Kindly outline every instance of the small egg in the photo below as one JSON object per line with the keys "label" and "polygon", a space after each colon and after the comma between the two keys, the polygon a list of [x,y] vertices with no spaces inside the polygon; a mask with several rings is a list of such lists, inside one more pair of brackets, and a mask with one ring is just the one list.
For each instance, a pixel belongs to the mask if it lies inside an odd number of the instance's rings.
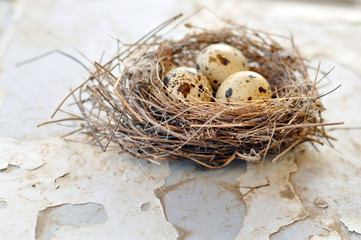
{"label": "small egg", "polygon": [[270,98],[272,93],[270,86],[267,80],[261,75],[255,72],[251,71],[242,71],[233,74],[226,79],[220,86],[216,94],[216,98],[222,101],[231,102],[231,103],[240,102],[247,100],[257,100]]}
{"label": "small egg", "polygon": [[236,48],[226,44],[219,43],[210,45],[202,50],[196,59],[197,69],[206,75],[210,82],[213,89],[216,91],[222,82],[229,76],[234,73],[241,71],[247,71],[249,68],[247,60],[240,50],[236,49]]}
{"label": "small egg", "polygon": [[212,99],[213,91],[209,82],[205,75],[194,68],[184,67],[178,67],[168,72],[162,81],[164,89],[168,92],[171,98],[176,101],[183,100],[191,102],[204,101],[209,101]]}

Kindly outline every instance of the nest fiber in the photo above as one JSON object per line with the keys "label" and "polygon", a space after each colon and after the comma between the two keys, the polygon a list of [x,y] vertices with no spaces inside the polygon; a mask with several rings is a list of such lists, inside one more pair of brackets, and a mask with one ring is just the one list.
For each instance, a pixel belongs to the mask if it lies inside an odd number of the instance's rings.
{"label": "nest fiber", "polygon": [[[236,24],[229,24],[223,28],[215,30],[197,28],[188,24],[189,32],[177,41],[159,33],[160,27],[133,44],[123,46],[124,50],[105,64],[95,63],[95,70],[86,82],[72,92],[82,115],[76,118],[85,122],[82,131],[88,133],[100,146],[105,151],[110,143],[115,144],[121,150],[139,158],[145,158],[151,161],[164,161],[183,160],[195,162],[211,168],[221,168],[236,159],[262,163],[266,155],[273,155],[274,161],[298,144],[308,141],[321,143],[320,139],[329,137],[324,132],[321,113],[324,109],[317,93],[317,81],[309,78],[304,61],[290,38],[273,35]],[[269,82],[272,92],[272,98],[259,101],[247,101],[237,104],[231,104],[214,99],[209,102],[200,102],[173,101],[164,89],[163,78],[170,70],[178,66],[194,67],[197,54],[205,47],[214,43],[225,43],[241,50],[249,61],[250,69],[263,75]],[[289,46],[283,47],[278,41],[287,42]]]}

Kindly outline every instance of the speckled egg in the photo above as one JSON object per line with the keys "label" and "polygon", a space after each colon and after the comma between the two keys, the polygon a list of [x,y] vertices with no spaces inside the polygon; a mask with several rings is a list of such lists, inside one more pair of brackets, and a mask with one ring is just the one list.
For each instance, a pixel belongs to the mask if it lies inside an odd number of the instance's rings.
{"label": "speckled egg", "polygon": [[210,82],[212,89],[216,91],[222,82],[229,76],[234,73],[241,71],[247,71],[249,68],[247,60],[240,50],[236,49],[236,48],[226,44],[219,43],[210,45],[202,50],[196,59],[197,69],[206,75]]}
{"label": "speckled egg", "polygon": [[233,74],[226,79],[220,86],[216,94],[216,98],[222,101],[231,102],[239,102],[247,100],[253,100],[266,99],[271,97],[272,92],[269,84],[267,80],[261,75],[255,72],[251,71],[242,71]]}
{"label": "speckled egg", "polygon": [[203,73],[199,72],[194,68],[184,67],[178,67],[168,72],[162,81],[163,87],[171,98],[176,101],[180,101],[183,100],[191,102],[204,101],[210,101],[212,98],[213,91],[209,82],[207,78]]}

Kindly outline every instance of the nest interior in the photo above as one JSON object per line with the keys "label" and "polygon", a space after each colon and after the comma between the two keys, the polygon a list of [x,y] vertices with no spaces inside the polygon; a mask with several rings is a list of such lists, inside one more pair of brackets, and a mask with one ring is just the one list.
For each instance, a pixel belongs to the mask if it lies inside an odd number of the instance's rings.
{"label": "nest interior", "polygon": [[[324,109],[317,94],[316,81],[309,78],[305,62],[294,45],[291,38],[282,37],[251,29],[241,25],[232,24],[228,27],[216,30],[192,28],[191,32],[179,40],[166,39],[161,35],[154,33],[131,45],[124,45],[124,50],[106,64],[94,63],[95,70],[85,82],[71,93],[80,109],[81,115],[76,118],[85,122],[82,131],[92,136],[101,148],[105,151],[110,143],[115,143],[119,149],[136,157],[162,161],[183,160],[195,162],[211,168],[222,168],[235,159],[241,159],[253,162],[263,162],[266,155],[274,155],[274,161],[298,144],[307,141],[322,143],[320,139],[329,137],[325,134],[321,114]],[[173,68],[179,66],[195,67],[196,56],[202,49],[210,44],[220,42],[228,44],[242,51],[249,61],[250,69],[263,75],[269,82],[273,93],[271,99],[233,104],[218,101],[214,99],[210,102],[198,102],[172,101],[165,90],[162,80],[166,73]],[[289,46],[283,47],[275,39],[289,42]]]}

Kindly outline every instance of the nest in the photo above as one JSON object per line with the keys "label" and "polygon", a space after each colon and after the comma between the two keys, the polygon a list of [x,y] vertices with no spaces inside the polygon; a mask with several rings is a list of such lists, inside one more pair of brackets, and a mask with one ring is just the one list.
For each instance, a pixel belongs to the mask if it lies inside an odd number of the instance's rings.
{"label": "nest", "polygon": [[[115,143],[121,151],[126,152],[138,158],[144,158],[153,161],[169,161],[178,160],[195,162],[210,168],[221,168],[236,159],[262,163],[267,155],[272,155],[275,161],[298,144],[307,141],[323,143],[319,140],[330,138],[325,133],[321,113],[324,109],[317,93],[317,81],[309,78],[304,60],[300,55],[291,38],[274,35],[233,23],[216,30],[197,28],[188,24],[191,31],[180,40],[166,39],[159,31],[172,22],[175,18],[164,23],[132,45],[124,45],[125,49],[107,63],[103,64],[95,63],[95,70],[85,82],[71,93],[80,109],[81,116],[74,116],[71,120],[81,120],[85,123],[82,131],[92,136],[95,142],[105,151],[110,143]],[[195,67],[195,59],[200,50],[213,43],[226,43],[242,51],[249,61],[250,70],[260,73],[269,81],[272,91],[272,98],[260,101],[247,101],[237,104],[230,104],[214,99],[210,102],[200,102],[172,101],[161,83],[165,74],[173,68],[179,66]],[[276,40],[289,41],[289,46],[283,47]]]}

